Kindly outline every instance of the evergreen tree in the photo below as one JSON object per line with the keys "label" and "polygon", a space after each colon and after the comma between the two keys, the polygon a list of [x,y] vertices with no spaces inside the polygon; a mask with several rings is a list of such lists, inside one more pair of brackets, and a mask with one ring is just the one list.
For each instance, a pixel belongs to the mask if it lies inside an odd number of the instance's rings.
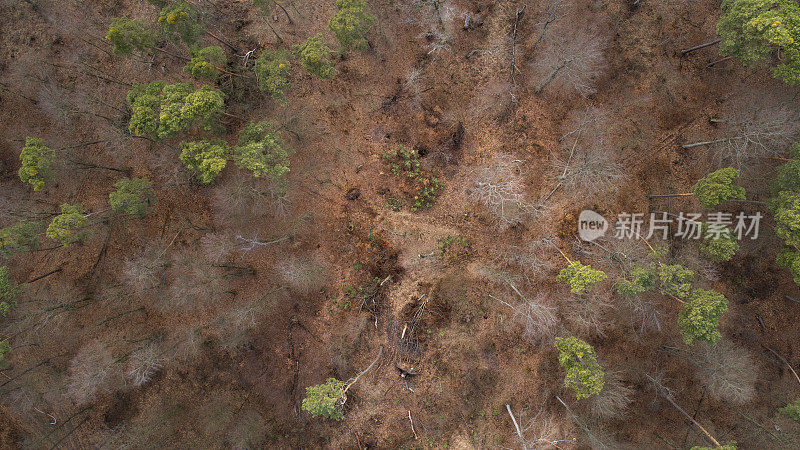
{"label": "evergreen tree", "polygon": [[658,276],[661,290],[666,294],[673,296],[679,299],[684,299],[689,296],[692,288],[691,283],[694,276],[694,272],[680,265],[669,265],[659,264]]}
{"label": "evergreen tree", "polygon": [[329,57],[330,53],[330,49],[324,41],[321,34],[309,38],[302,44],[295,48],[299,55],[301,63],[305,70],[324,79],[332,79],[336,74],[336,70],[333,66],[333,64]]}
{"label": "evergreen tree", "polygon": [[362,48],[366,41],[365,34],[372,26],[375,21],[375,17],[366,11],[366,0],[337,0],[336,5],[337,11],[331,18],[329,22],[329,29],[333,31],[340,43],[343,50],[348,49],[354,45],[358,48]]}
{"label": "evergreen tree", "polygon": [[26,142],[20,154],[21,166],[18,172],[21,181],[31,184],[34,191],[41,190],[52,176],[52,171],[51,167],[55,157],[54,151],[44,145],[42,139],[36,138],[26,137]]}
{"label": "evergreen tree", "polygon": [[182,0],[178,0],[163,7],[157,19],[163,30],[165,35],[175,41],[179,39],[183,40],[187,45],[193,45],[204,32],[204,26],[199,20],[197,12],[192,5],[187,2]]}
{"label": "evergreen tree", "polygon": [[777,255],[776,262],[779,267],[788,269],[793,277],[793,281],[800,286],[800,252],[788,249],[784,249]]}
{"label": "evergreen tree", "polygon": [[567,282],[572,293],[579,293],[586,289],[607,278],[606,274],[601,271],[593,269],[588,265],[584,265],[577,261],[571,261],[567,267],[561,270],[557,278],[559,280]]}
{"label": "evergreen tree", "polygon": [[800,143],[797,143],[792,146],[790,153],[790,160],[777,168],[776,175],[773,181],[772,186],[773,195],[777,195],[781,191],[800,191],[800,158]]}
{"label": "evergreen tree", "polygon": [[602,391],[605,381],[604,371],[597,360],[593,347],[584,341],[574,337],[556,338],[555,345],[559,352],[558,359],[561,366],[566,370],[565,385],[575,390],[577,399],[587,398]]}
{"label": "evergreen tree", "polygon": [[781,58],[771,60],[779,62],[773,69],[773,76],[791,85],[800,84],[800,7],[796,0],[723,0],[721,4],[722,14],[717,26],[717,31],[721,39],[721,54],[738,57],[746,65],[755,64],[769,59],[772,54],[779,53]]}
{"label": "evergreen tree", "polygon": [[154,192],[150,182],[145,178],[124,178],[117,181],[114,186],[117,190],[109,194],[109,201],[113,210],[118,211],[141,218],[145,216],[150,206],[154,205],[156,200]]}
{"label": "evergreen tree", "polygon": [[87,219],[83,212],[81,205],[77,204],[74,205],[66,204],[61,205],[61,213],[54,218],[47,228],[46,232],[46,236],[51,239],[60,241],[62,245],[67,246],[75,242],[85,240],[88,234],[80,230],[87,225]]}
{"label": "evergreen tree", "polygon": [[713,172],[697,181],[692,188],[692,192],[701,203],[708,208],[712,208],[724,202],[734,199],[745,200],[745,190],[734,183],[740,174],[740,171],[731,167],[727,167]]}
{"label": "evergreen tree", "polygon": [[800,191],[781,191],[776,198],[769,200],[769,206],[774,214],[775,226],[775,233],[786,242],[787,245],[797,248],[800,247]]}
{"label": "evergreen tree", "polygon": [[617,293],[623,296],[632,297],[642,294],[655,288],[656,280],[657,278],[655,273],[650,267],[634,266],[629,273],[629,279],[624,279],[618,280],[616,285]]}
{"label": "evergreen tree", "polygon": [[302,409],[309,412],[314,416],[321,416],[329,419],[342,420],[344,417],[342,407],[344,396],[345,383],[335,378],[328,378],[324,384],[306,387],[306,396],[303,400],[301,405]]}
{"label": "evergreen tree", "polygon": [[291,84],[288,79],[290,69],[289,54],[287,50],[280,49],[278,50],[268,50],[263,52],[255,62],[254,69],[257,78],[259,89],[263,92],[267,92],[274,98],[278,100],[284,100],[285,92]]}
{"label": "evergreen tree", "polygon": [[778,411],[786,416],[799,423],[800,423],[800,398],[797,398],[794,403],[789,404],[782,408],[779,408]]}
{"label": "evergreen tree", "polygon": [[728,303],[727,299],[720,293],[713,291],[698,289],[692,292],[679,316],[678,325],[682,333],[684,342],[689,346],[696,340],[702,340],[714,344],[718,341],[721,335],[717,329],[719,319],[727,309]]}
{"label": "evergreen tree", "polygon": [[729,261],[739,249],[739,241],[733,234],[730,228],[726,226],[709,228],[708,224],[703,224],[703,233],[704,241],[700,246],[700,252],[715,262],[720,262]]}
{"label": "evergreen tree", "polygon": [[285,192],[285,177],[289,170],[289,158],[283,142],[275,131],[270,130],[270,125],[265,122],[250,123],[245,126],[241,133],[238,144],[233,150],[234,154],[234,162],[240,167],[252,171],[255,178],[265,175],[271,178],[278,188],[279,193]]}
{"label": "evergreen tree", "polygon": [[210,46],[201,48],[192,48],[192,58],[182,70],[196,78],[205,78],[215,82],[221,74],[221,68],[226,65],[226,58],[221,47],[217,46]]}
{"label": "evergreen tree", "polygon": [[5,368],[6,362],[5,356],[9,353],[11,349],[10,345],[7,340],[4,340],[0,341],[0,368]]}
{"label": "evergreen tree", "polygon": [[131,55],[134,50],[143,53],[153,48],[155,44],[155,37],[150,28],[138,20],[123,16],[123,17],[113,19],[105,38],[112,44],[113,52],[118,55]]}
{"label": "evergreen tree", "polygon": [[16,306],[16,301],[22,290],[21,287],[10,278],[7,266],[0,266],[0,316],[5,316],[10,310]]}
{"label": "evergreen tree", "polygon": [[196,91],[191,83],[166,84],[160,81],[156,81],[146,84],[135,84],[128,94],[127,99],[132,111],[129,127],[132,134],[140,136],[149,136],[155,139],[161,139],[173,137],[179,133],[197,125],[208,131],[215,131],[219,126],[219,120],[224,111],[224,94],[220,91],[209,86],[204,86]]}
{"label": "evergreen tree", "polygon": [[0,229],[0,254],[7,257],[16,253],[32,251],[38,247],[39,241],[39,236],[44,230],[44,226],[41,222],[29,221],[22,221],[8,227]]}
{"label": "evergreen tree", "polygon": [[220,140],[203,140],[194,142],[184,142],[181,144],[182,148],[180,159],[184,165],[198,176],[203,184],[208,184],[212,182],[226,166],[229,153],[228,147],[224,141]]}

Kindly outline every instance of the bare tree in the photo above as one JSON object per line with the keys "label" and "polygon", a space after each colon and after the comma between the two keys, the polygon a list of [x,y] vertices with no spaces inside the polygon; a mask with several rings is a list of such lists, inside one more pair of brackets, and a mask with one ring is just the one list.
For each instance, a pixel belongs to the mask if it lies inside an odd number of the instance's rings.
{"label": "bare tree", "polygon": [[552,341],[555,336],[559,322],[557,314],[558,309],[547,293],[540,293],[530,299],[519,290],[514,282],[507,278],[506,282],[512,290],[518,299],[514,304],[504,301],[496,297],[491,296],[506,306],[512,309],[514,320],[523,325],[523,335],[534,344],[546,344]]}
{"label": "bare tree", "polygon": [[604,421],[619,418],[623,416],[633,399],[634,390],[623,382],[620,373],[616,372],[605,372],[605,383],[602,390],[599,393],[588,398],[589,410],[592,415],[598,419]]}
{"label": "bare tree", "polygon": [[285,281],[295,292],[306,295],[319,290],[324,286],[327,281],[327,267],[320,261],[316,258],[310,257],[303,258],[295,256],[279,263],[277,267],[278,271]]}
{"label": "bare tree", "polygon": [[783,155],[789,146],[800,134],[800,113],[792,100],[784,100],[779,93],[758,91],[746,95],[732,103],[728,112],[720,122],[723,133],[723,137],[717,139],[686,144],[681,147],[687,149],[709,145],[713,147],[717,159],[723,164],[733,164],[741,169],[757,158]]}
{"label": "bare tree", "polygon": [[576,93],[582,96],[586,96],[595,92],[594,84],[597,79],[605,70],[606,62],[602,52],[602,44],[599,36],[577,27],[565,27],[557,28],[549,42],[543,42],[543,48],[537,54],[532,64],[532,78],[537,93],[541,93],[548,87],[565,94]]}
{"label": "bare tree", "polygon": [[209,262],[218,264],[227,261],[229,257],[236,247],[236,242],[231,235],[223,232],[218,232],[214,233],[208,233],[201,238],[200,241],[202,247],[206,258]]}
{"label": "bare tree", "polygon": [[554,23],[558,21],[563,17],[565,10],[569,5],[568,1],[564,0],[551,0],[541,6],[541,13],[540,11],[541,21],[537,25],[540,29],[539,35],[532,46],[531,51],[535,52],[538,46],[547,35],[548,28]]}
{"label": "bare tree", "polygon": [[472,187],[469,192],[472,199],[486,206],[497,219],[499,228],[503,229],[519,225],[536,212],[536,208],[529,203],[524,192],[524,180],[521,173],[520,161],[509,155],[496,155],[494,160],[477,173]]}
{"label": "bare tree", "polygon": [[708,387],[709,395],[718,400],[723,400],[738,404],[742,404],[752,400],[755,394],[755,385],[757,374],[755,363],[748,351],[726,340],[722,340],[715,345],[703,343],[699,346],[698,364],[702,382]]}
{"label": "bare tree", "polygon": [[512,420],[520,447],[524,450],[545,449],[560,449],[562,444],[575,443],[577,439],[568,437],[568,433],[555,417],[545,414],[543,409],[540,409],[534,417],[525,425],[521,426],[511,410],[510,405],[506,404],[506,409]]}
{"label": "bare tree", "polygon": [[614,324],[608,314],[614,306],[610,300],[601,295],[596,295],[589,297],[582,297],[574,296],[562,305],[564,318],[568,322],[575,333],[579,335],[587,335],[600,337],[604,337],[607,330]]}
{"label": "bare tree", "polygon": [[69,379],[66,387],[67,395],[80,405],[90,402],[100,393],[109,391],[115,383],[121,379],[121,372],[117,360],[113,355],[110,349],[105,343],[98,339],[83,346],[69,363]]}
{"label": "bare tree", "polygon": [[132,353],[128,360],[127,366],[126,375],[134,387],[140,387],[149,382],[152,378],[162,367],[164,363],[165,357],[160,345],[156,342],[152,342],[148,344]]}

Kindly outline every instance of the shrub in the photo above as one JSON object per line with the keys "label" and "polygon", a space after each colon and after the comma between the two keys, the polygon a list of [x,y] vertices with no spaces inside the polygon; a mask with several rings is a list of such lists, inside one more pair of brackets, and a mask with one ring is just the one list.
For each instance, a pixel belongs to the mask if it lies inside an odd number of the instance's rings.
{"label": "shrub", "polygon": [[776,198],[770,199],[769,206],[774,215],[776,235],[784,240],[787,245],[797,248],[800,247],[800,191],[781,191]]}
{"label": "shrub", "polygon": [[[402,144],[396,151],[383,153],[382,155],[389,164],[392,172],[395,176],[399,177],[406,183],[411,185],[410,187],[413,191],[411,198],[411,211],[415,211],[414,212],[432,207],[436,199],[443,189],[443,186],[438,178],[423,171],[420,166],[419,156],[417,152],[413,150],[407,150]],[[401,206],[397,205],[398,211]]]}
{"label": "shrub", "polygon": [[720,50],[722,54],[735,56],[747,65],[758,63],[767,59],[773,53],[780,54],[781,58],[770,59],[779,62],[773,69],[773,76],[791,85],[800,84],[800,7],[795,0],[724,0],[721,4],[722,15],[717,25],[717,31],[721,39]]}
{"label": "shrub", "polygon": [[178,0],[163,7],[157,19],[166,36],[170,37],[175,42],[179,38],[187,44],[191,45],[195,43],[199,37],[204,31],[204,26],[199,20],[197,12],[192,5],[187,2],[182,0]]}
{"label": "shrub", "polygon": [[64,203],[61,207],[61,213],[55,217],[46,229],[46,236],[51,239],[60,241],[65,247],[72,243],[85,240],[87,237],[87,233],[80,230],[87,224],[87,219],[80,204],[71,205]]}
{"label": "shrub", "polygon": [[154,205],[156,200],[151,184],[146,178],[124,178],[117,181],[115,184],[116,191],[109,194],[109,201],[113,210],[118,211],[141,218],[145,216],[150,206]]}
{"label": "shrub", "polygon": [[776,259],[777,264],[779,267],[789,269],[795,283],[800,285],[800,252],[795,251],[788,249],[783,249],[778,255]]}
{"label": "shrub", "polygon": [[290,69],[289,52],[285,50],[280,49],[278,50],[269,50],[262,52],[255,62],[254,69],[257,79],[259,89],[263,92],[267,92],[274,98],[280,100],[284,99],[285,91],[289,88],[291,84],[288,79]]}
{"label": "shrub", "polygon": [[152,48],[155,44],[155,38],[154,34],[147,25],[138,20],[125,17],[122,17],[113,19],[105,38],[110,42],[114,53],[118,55],[131,55],[133,51],[144,52]]}
{"label": "shrub", "polygon": [[157,342],[152,342],[148,344],[132,353],[128,361],[126,375],[133,386],[138,388],[149,382],[152,378],[163,366],[165,359]]}
{"label": "shrub", "polygon": [[11,347],[7,340],[3,340],[1,341],[0,342],[0,368],[5,368],[6,362],[6,355],[11,351]]}
{"label": "shrub", "polygon": [[26,142],[20,154],[21,166],[18,173],[21,181],[32,185],[34,191],[41,190],[52,175],[51,166],[55,157],[54,151],[44,145],[42,139],[36,138],[26,137]]}
{"label": "shrub", "polygon": [[234,161],[239,167],[252,171],[255,177],[267,176],[277,185],[280,192],[285,192],[286,188],[285,178],[289,171],[289,160],[288,153],[282,140],[276,131],[271,130],[272,126],[264,121],[257,123],[248,123],[242,131],[237,145],[233,149]]}
{"label": "shrub", "polygon": [[721,335],[717,329],[719,318],[727,310],[728,304],[727,299],[720,293],[713,291],[698,289],[692,292],[679,315],[678,324],[686,344],[690,345],[697,340],[705,341],[714,344],[720,339]]}
{"label": "shrub", "polygon": [[800,156],[800,143],[796,143],[792,146],[791,155],[791,159],[777,168],[776,174],[772,186],[773,194],[776,195],[782,191],[800,191],[800,159],[796,159]]}
{"label": "shrub", "polygon": [[0,229],[0,254],[7,257],[20,252],[26,252],[34,250],[38,247],[40,234],[44,231],[44,226],[42,222],[28,221],[22,221],[8,227]]}
{"label": "shrub", "polygon": [[800,423],[800,398],[797,398],[794,403],[789,404],[782,408],[779,408],[778,411],[786,416],[799,423]]}
{"label": "shrub", "polygon": [[334,378],[328,378],[324,384],[306,387],[306,396],[302,401],[302,409],[309,412],[314,416],[320,416],[331,419],[340,420],[344,418],[342,408],[345,396],[344,390],[345,386],[344,382]]}
{"label": "shrub", "polygon": [[713,172],[697,181],[691,190],[700,203],[709,208],[712,208],[731,199],[745,200],[745,190],[735,184],[736,179],[740,176],[740,171],[731,167],[727,167]]}
{"label": "shrub", "polygon": [[16,301],[22,290],[21,287],[10,278],[8,268],[7,266],[0,266],[0,316],[5,316],[10,310],[16,306]]}
{"label": "shrub", "polygon": [[556,338],[555,345],[559,352],[558,359],[560,365],[566,370],[565,385],[575,390],[578,399],[586,398],[598,393],[603,389],[605,376],[601,366],[598,362],[593,347],[587,343],[574,337]]}
{"label": "shrub", "polygon": [[337,0],[335,5],[337,10],[331,18],[329,22],[329,29],[334,32],[343,49],[347,49],[354,45],[358,48],[362,48],[367,39],[363,35],[371,28],[375,21],[375,17],[366,11],[366,0]]}
{"label": "shrub", "polygon": [[321,34],[309,38],[302,44],[295,47],[295,50],[299,55],[301,63],[305,70],[324,79],[332,79],[336,74],[336,70],[333,66],[333,64],[329,57],[330,53],[330,49],[324,41]]}
{"label": "shrub", "polygon": [[198,176],[203,184],[208,184],[212,182],[226,166],[229,154],[229,150],[225,142],[221,140],[201,140],[203,141],[185,142],[181,143],[182,151],[180,157],[181,162]]}
{"label": "shrub", "polygon": [[182,70],[196,78],[206,78],[212,81],[216,81],[221,72],[221,68],[226,65],[226,58],[221,47],[217,46],[210,46],[201,48],[192,48],[192,58]]}
{"label": "shrub", "polygon": [[570,287],[571,292],[576,294],[608,278],[605,273],[599,270],[592,269],[591,266],[582,264],[578,261],[571,261],[567,267],[561,270],[557,278],[558,280],[566,282]]}

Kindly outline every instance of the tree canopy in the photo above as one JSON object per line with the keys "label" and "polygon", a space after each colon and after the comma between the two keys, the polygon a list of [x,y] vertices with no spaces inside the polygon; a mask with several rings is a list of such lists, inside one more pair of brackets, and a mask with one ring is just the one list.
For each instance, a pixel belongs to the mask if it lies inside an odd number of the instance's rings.
{"label": "tree canopy", "polygon": [[325,418],[337,420],[342,420],[344,417],[342,409],[344,394],[345,383],[335,378],[328,378],[325,383],[314,386],[310,386],[306,388],[306,396],[302,401],[302,409],[309,412],[314,416],[321,416]]}
{"label": "tree canopy", "polygon": [[218,126],[218,121],[223,112],[224,104],[224,93],[208,85],[195,90],[191,83],[166,84],[160,81],[155,81],[147,84],[134,84],[128,94],[127,99],[132,111],[129,127],[132,134],[140,136],[148,136],[154,139],[162,139],[171,137],[194,126],[198,126],[207,131],[214,131]]}
{"label": "tree canopy", "polygon": [[20,153],[21,166],[18,172],[21,181],[31,184],[34,191],[41,190],[52,175],[52,169],[51,167],[55,157],[55,152],[45,145],[41,139],[37,138],[27,137],[25,145]]}
{"label": "tree canopy", "polygon": [[204,32],[204,26],[199,20],[197,12],[191,4],[182,0],[178,0],[163,7],[157,19],[165,35],[175,41],[179,39],[190,45],[194,44]]}
{"label": "tree canopy", "polygon": [[205,78],[214,81],[220,76],[222,67],[226,65],[226,57],[221,47],[217,46],[209,46],[201,48],[192,48],[192,59],[185,65],[183,71],[197,78]]}
{"label": "tree canopy", "polygon": [[285,95],[285,91],[289,88],[291,84],[288,79],[290,70],[289,51],[282,49],[276,50],[266,50],[255,60],[254,71],[256,75],[259,89],[263,92],[267,92],[275,99],[282,100]]}
{"label": "tree canopy", "polygon": [[697,181],[692,188],[692,192],[702,205],[712,208],[722,203],[732,199],[745,200],[745,189],[734,184],[740,174],[740,171],[732,167],[728,167],[713,172]]}
{"label": "tree canopy", "polygon": [[155,195],[150,182],[145,178],[124,178],[117,181],[114,186],[117,190],[109,194],[109,202],[113,210],[118,211],[141,218],[145,216],[150,206],[154,205],[156,200]]}
{"label": "tree canopy", "polygon": [[558,280],[565,281],[570,287],[571,293],[579,293],[586,289],[607,278],[606,274],[602,271],[591,268],[591,266],[582,264],[578,261],[571,261],[567,267],[561,270],[558,276]]}
{"label": "tree canopy", "polygon": [[226,167],[229,154],[229,150],[225,142],[221,140],[200,140],[202,141],[184,142],[181,144],[182,150],[180,157],[181,162],[199,178],[203,184],[208,184],[214,181],[221,171]]}
{"label": "tree canopy", "polygon": [[151,29],[145,24],[138,20],[123,16],[112,20],[106,35],[106,39],[111,43],[113,52],[119,55],[131,55],[133,51],[144,52],[150,50],[155,44],[155,35]]}
{"label": "tree canopy", "polygon": [[296,47],[301,63],[305,70],[324,79],[328,79],[332,78],[336,75],[336,71],[330,58],[330,49],[323,39],[322,34],[317,34]]}
{"label": "tree canopy", "polygon": [[285,177],[289,170],[289,160],[288,153],[282,140],[276,131],[270,129],[270,124],[263,122],[247,124],[242,131],[237,145],[233,149],[234,162],[240,167],[251,171],[255,177],[268,176],[275,182],[281,192],[285,190]]}
{"label": "tree canopy", "polygon": [[556,338],[555,345],[559,352],[558,359],[560,365],[566,370],[565,385],[575,390],[577,399],[586,398],[598,393],[603,389],[605,381],[605,374],[597,359],[593,347],[584,341],[574,337]]}
{"label": "tree canopy", "polygon": [[85,240],[86,234],[80,230],[87,224],[87,219],[80,204],[63,204],[61,207],[61,213],[55,217],[46,229],[46,236],[51,239],[60,241],[64,247],[78,241]]}
{"label": "tree canopy", "polygon": [[769,59],[770,55],[777,53],[781,55],[773,69],[773,76],[791,85],[800,84],[800,5],[794,0],[723,0],[721,4],[722,14],[717,26],[717,31],[721,39],[721,54],[735,56],[747,65],[755,64]]}
{"label": "tree canopy", "polygon": [[362,47],[366,41],[364,34],[371,28],[375,21],[375,17],[367,12],[366,0],[337,0],[335,5],[337,9],[336,13],[329,20],[329,29],[334,32],[343,49],[348,49],[353,46]]}
{"label": "tree canopy", "polygon": [[702,340],[714,344],[720,339],[721,335],[717,328],[719,319],[728,308],[728,301],[723,295],[715,291],[696,289],[691,294],[683,309],[679,314],[678,325],[686,344],[690,345],[697,340]]}
{"label": "tree canopy", "polygon": [[9,271],[7,266],[0,266],[0,316],[5,316],[16,304],[16,300],[21,292],[21,287],[10,278]]}

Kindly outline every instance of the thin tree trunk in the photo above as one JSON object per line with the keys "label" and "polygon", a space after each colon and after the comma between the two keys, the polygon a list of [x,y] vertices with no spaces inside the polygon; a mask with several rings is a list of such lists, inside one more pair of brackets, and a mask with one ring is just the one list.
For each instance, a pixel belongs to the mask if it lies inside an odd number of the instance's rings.
{"label": "thin tree trunk", "polygon": [[720,42],[721,40],[722,39],[718,39],[687,49],[681,51],[681,55],[685,55],[694,51],[714,45]]}
{"label": "thin tree trunk", "polygon": [[510,408],[509,404],[505,404],[506,408],[512,420],[517,434],[519,438],[522,450],[527,450],[528,448],[525,441],[524,436],[519,426],[517,421]]}

